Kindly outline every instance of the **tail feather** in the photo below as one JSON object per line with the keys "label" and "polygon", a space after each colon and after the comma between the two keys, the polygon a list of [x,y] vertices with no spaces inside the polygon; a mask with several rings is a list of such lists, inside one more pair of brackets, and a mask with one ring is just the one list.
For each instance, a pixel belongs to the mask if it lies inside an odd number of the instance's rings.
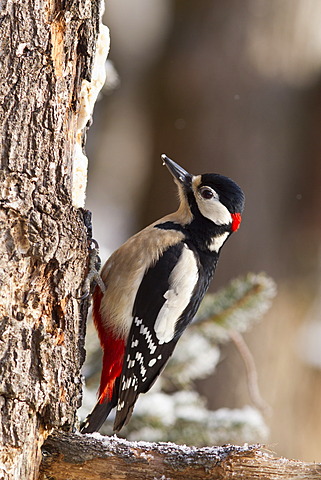
{"label": "tail feather", "polygon": [[113,431],[115,432],[119,432],[129,421],[132,415],[135,403],[135,401],[130,407],[126,406],[126,410],[125,408],[120,411],[122,412],[117,412],[116,417],[114,422]]}
{"label": "tail feather", "polygon": [[99,403],[98,401],[91,413],[87,417],[81,425],[80,432],[84,434],[87,433],[92,433],[98,431],[104,423],[110,412],[115,405],[113,401],[107,403]]}

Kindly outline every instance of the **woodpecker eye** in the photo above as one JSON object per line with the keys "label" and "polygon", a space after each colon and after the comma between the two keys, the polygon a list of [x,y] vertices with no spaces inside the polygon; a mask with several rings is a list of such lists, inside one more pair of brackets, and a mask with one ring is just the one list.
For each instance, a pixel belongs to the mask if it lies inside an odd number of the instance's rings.
{"label": "woodpecker eye", "polygon": [[214,197],[214,193],[212,189],[205,187],[203,188],[201,188],[200,191],[202,197],[207,200],[208,199],[210,199]]}

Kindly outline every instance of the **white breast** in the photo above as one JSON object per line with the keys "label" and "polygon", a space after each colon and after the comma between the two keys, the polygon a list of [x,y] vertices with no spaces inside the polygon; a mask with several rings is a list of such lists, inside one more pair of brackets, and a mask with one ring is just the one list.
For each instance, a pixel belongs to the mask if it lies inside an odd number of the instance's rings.
{"label": "white breast", "polygon": [[196,259],[193,252],[185,244],[177,264],[172,271],[169,280],[170,289],[164,294],[165,302],[158,314],[155,324],[155,332],[160,344],[170,342],[174,335],[177,321],[189,303],[194,289],[199,277],[199,273]]}

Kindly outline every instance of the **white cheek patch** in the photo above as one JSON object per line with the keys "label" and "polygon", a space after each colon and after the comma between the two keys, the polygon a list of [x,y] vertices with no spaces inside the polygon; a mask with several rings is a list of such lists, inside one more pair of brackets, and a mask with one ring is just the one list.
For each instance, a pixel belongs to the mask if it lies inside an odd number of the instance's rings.
{"label": "white cheek patch", "polygon": [[228,237],[229,236],[229,232],[226,232],[221,235],[213,237],[213,238],[209,246],[209,250],[212,251],[216,252],[218,253],[220,249]]}
{"label": "white cheek patch", "polygon": [[232,219],[231,215],[229,211],[219,200],[214,198],[210,199],[204,199],[196,194],[195,196],[196,200],[199,210],[202,215],[210,220],[217,225],[227,225],[231,223]]}
{"label": "white cheek patch", "polygon": [[170,342],[173,338],[175,333],[175,329],[177,321],[189,303],[199,276],[198,268],[194,252],[184,245],[179,261],[172,271],[169,278],[170,289],[164,294],[165,302],[158,314],[155,324],[155,332],[160,344]]}

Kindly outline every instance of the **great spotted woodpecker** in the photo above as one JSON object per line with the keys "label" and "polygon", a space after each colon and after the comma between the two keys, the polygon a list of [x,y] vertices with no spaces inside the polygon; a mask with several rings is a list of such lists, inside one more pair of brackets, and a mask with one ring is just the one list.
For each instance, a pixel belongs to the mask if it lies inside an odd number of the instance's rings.
{"label": "great spotted woodpecker", "polygon": [[162,154],[162,160],[173,176],[179,192],[180,205],[177,211],[155,222],[132,237],[110,256],[102,270],[101,276],[107,290],[103,293],[97,285],[93,295],[93,316],[103,351],[103,363],[98,401],[92,412],[84,422],[81,429],[82,433],[89,433],[99,430],[113,407],[117,407],[113,431],[119,431],[129,420],[139,393],[147,393],[171,356],[178,340],[194,316],[213,276],[221,248],[231,234],[239,228],[244,204],[244,194],[237,184],[227,177],[216,174],[191,175],[167,156]]}

